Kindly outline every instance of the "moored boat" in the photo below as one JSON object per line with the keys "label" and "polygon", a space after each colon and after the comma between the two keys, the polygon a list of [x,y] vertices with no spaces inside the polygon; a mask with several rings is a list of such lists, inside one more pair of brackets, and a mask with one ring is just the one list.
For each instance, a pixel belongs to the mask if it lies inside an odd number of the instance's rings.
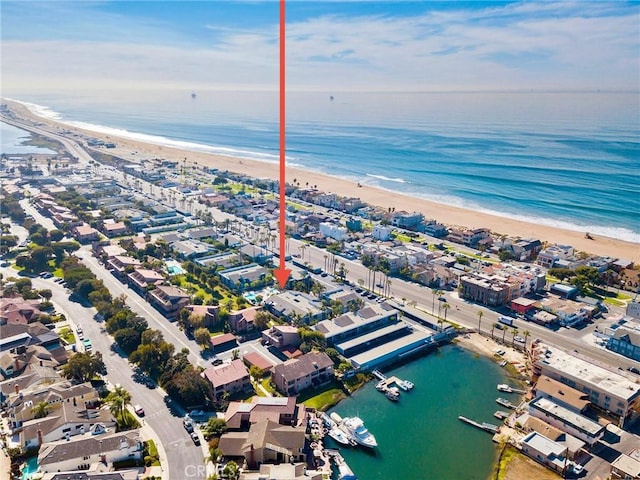
{"label": "moored boat", "polygon": [[399,395],[398,393],[393,391],[389,389],[385,392],[385,396],[389,399],[393,401],[398,401],[400,396]]}
{"label": "moored boat", "polygon": [[364,425],[363,421],[358,417],[347,417],[342,420],[342,428],[352,436],[358,444],[371,448],[373,448],[378,445],[374,435],[370,433]]}
{"label": "moored boat", "polygon": [[335,426],[328,431],[327,435],[337,442],[341,444],[346,446],[353,445],[354,442],[351,436],[346,433],[346,432]]}

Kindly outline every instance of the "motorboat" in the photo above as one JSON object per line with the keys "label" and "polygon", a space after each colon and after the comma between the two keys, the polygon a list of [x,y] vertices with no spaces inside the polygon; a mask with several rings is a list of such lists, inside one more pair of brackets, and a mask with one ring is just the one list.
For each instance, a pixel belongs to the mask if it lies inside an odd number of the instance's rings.
{"label": "motorboat", "polygon": [[358,444],[371,448],[375,447],[378,445],[374,435],[370,433],[364,425],[363,421],[358,417],[347,417],[342,420],[342,428],[352,436]]}
{"label": "motorboat", "polygon": [[498,384],[497,386],[497,390],[500,391],[510,393],[512,393],[513,390],[512,389],[509,385],[505,384]]}
{"label": "motorboat", "polygon": [[390,389],[385,392],[385,396],[389,399],[393,401],[398,401],[400,396],[397,392],[395,392]]}
{"label": "motorboat", "polygon": [[329,428],[327,435],[337,442],[343,445],[349,446],[354,444],[355,442],[352,437],[338,427],[336,426],[330,429]]}

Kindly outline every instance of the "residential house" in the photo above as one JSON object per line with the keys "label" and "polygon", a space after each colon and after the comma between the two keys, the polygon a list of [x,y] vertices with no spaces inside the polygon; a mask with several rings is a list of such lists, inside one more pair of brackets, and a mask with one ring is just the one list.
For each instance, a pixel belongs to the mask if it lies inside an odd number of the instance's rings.
{"label": "residential house", "polygon": [[526,435],[521,441],[521,451],[538,462],[550,469],[562,475],[566,468],[567,464],[567,447],[560,444],[535,431]]}
{"label": "residential house", "polygon": [[170,320],[175,320],[180,312],[180,310],[190,304],[190,295],[178,287],[167,285],[159,285],[148,293],[148,301],[166,317]]}
{"label": "residential house", "polygon": [[273,280],[268,270],[261,266],[256,264],[250,264],[244,266],[229,268],[218,273],[221,282],[230,289],[236,292],[240,292],[244,291],[257,289],[265,286]]}
{"label": "residential house", "polygon": [[420,226],[424,219],[424,215],[418,212],[411,213],[404,211],[399,211],[392,214],[391,224],[397,227],[409,230],[415,231],[419,230]]}
{"label": "residential house", "polygon": [[84,244],[94,241],[100,240],[100,234],[97,230],[86,224],[76,226],[71,229],[71,233],[78,242]]}
{"label": "residential house", "polygon": [[248,432],[228,432],[222,435],[220,439],[219,448],[224,452],[225,458],[237,459],[241,463],[246,462],[249,468],[255,468],[259,465],[267,463],[290,463],[298,461],[306,462],[305,447],[305,427],[284,426],[270,420],[265,419],[252,424]]}
{"label": "residential house", "polygon": [[391,239],[391,235],[394,229],[392,226],[380,224],[376,224],[373,228],[372,236],[376,240],[383,241],[387,241]]}
{"label": "residential house", "polygon": [[71,403],[61,403],[61,407],[45,417],[26,421],[17,429],[21,446],[26,449],[32,448],[46,443],[60,440],[93,431],[102,432],[109,428],[115,427],[116,423],[108,409],[92,409],[79,405],[75,406]]}
{"label": "residential house", "polygon": [[114,275],[123,281],[127,278],[128,273],[134,269],[141,266],[141,262],[137,259],[129,256],[119,255],[111,257],[107,260],[107,267],[111,270]]}
{"label": "residential house", "polygon": [[49,385],[30,391],[24,391],[22,394],[12,395],[7,400],[5,407],[8,418],[9,427],[13,430],[21,428],[24,423],[35,418],[34,413],[34,406],[44,402],[48,405],[50,415],[54,414],[64,403],[71,404],[75,407],[79,406],[87,409],[96,408],[99,404],[99,396],[97,391],[88,382],[76,385],[73,385],[67,381]]}
{"label": "residential house", "polygon": [[259,397],[257,396],[252,398],[250,403],[244,402],[230,402],[225,413],[225,419],[227,426],[231,430],[248,430],[251,425],[266,419],[282,425],[302,427],[306,426],[307,421],[306,408],[304,404],[296,402],[296,397]]}
{"label": "residential house", "polygon": [[138,429],[124,432],[95,435],[87,433],[76,438],[44,444],[41,448],[38,457],[39,470],[46,473],[75,470],[88,470],[93,464],[100,463],[108,465],[127,460],[141,460],[143,455],[143,445]]}
{"label": "residential house", "polygon": [[306,463],[283,463],[278,465],[270,464],[261,464],[258,471],[243,471],[240,475],[239,480],[263,480],[267,479],[290,480],[322,480],[324,474],[321,472],[312,473],[308,471]]}
{"label": "residential house", "polygon": [[313,323],[323,319],[325,314],[319,301],[308,295],[295,291],[285,291],[281,293],[270,297],[264,304],[264,308],[276,316],[285,320],[289,323],[296,321],[303,321],[307,323]]}
{"label": "residential house", "polygon": [[574,255],[574,247],[567,245],[560,245],[556,244],[542,250],[538,254],[536,261],[536,263],[546,268],[550,268],[554,267],[557,261],[569,258]]}
{"label": "residential house", "polygon": [[472,247],[478,247],[482,245],[488,246],[491,245],[492,241],[490,229],[486,228],[477,228],[473,229],[452,229],[447,236],[447,240],[457,243]]}
{"label": "residential house", "polygon": [[333,361],[323,352],[310,352],[295,359],[291,359],[281,364],[274,367],[272,378],[278,390],[288,396],[294,396],[298,394],[303,390],[310,387],[318,387],[327,383],[333,379]]}
{"label": "residential house", "polygon": [[275,325],[269,329],[262,332],[262,344],[269,344],[281,350],[287,347],[291,347],[295,349],[299,347],[301,343],[301,338],[297,327],[286,325]]}
{"label": "residential house", "polygon": [[185,308],[191,312],[191,314],[202,317],[204,322],[203,326],[207,328],[214,327],[218,323],[220,308],[222,308],[218,305],[187,305]]}
{"label": "residential house", "polygon": [[42,313],[39,308],[40,301],[39,299],[29,300],[25,300],[21,297],[9,298],[11,297],[0,298],[0,325],[8,324],[27,324],[36,321]]}
{"label": "residential house", "polygon": [[435,220],[425,220],[422,225],[422,231],[427,235],[437,238],[441,238],[447,236],[449,232],[448,228],[444,225],[440,223]]}
{"label": "residential house", "polygon": [[338,241],[345,241],[348,237],[348,229],[341,225],[333,223],[327,222],[323,222],[319,224],[319,232],[326,237],[331,238]]}
{"label": "residential house", "polygon": [[637,361],[640,361],[640,331],[630,329],[623,327],[619,327],[615,332],[608,340],[607,345],[607,349],[615,352]]}
{"label": "residential house", "polygon": [[128,230],[124,222],[110,222],[104,221],[102,228],[103,232],[107,237],[111,238],[124,235],[126,234]]}
{"label": "residential house", "polygon": [[179,259],[191,259],[205,256],[215,250],[213,246],[207,243],[197,240],[182,240],[171,243],[171,247]]}
{"label": "residential house", "polygon": [[236,359],[229,363],[216,366],[210,367],[203,371],[201,375],[212,385],[214,398],[220,399],[225,391],[231,394],[244,391],[250,391],[252,387],[250,380],[250,376],[248,371],[242,360]]}
{"label": "residential house", "polygon": [[256,264],[260,265],[264,265],[268,262],[273,258],[273,254],[269,252],[263,248],[252,244],[248,244],[241,247],[238,251],[238,253],[249,261]]}
{"label": "residential house", "polygon": [[255,327],[254,322],[256,316],[258,312],[262,311],[262,307],[251,307],[245,309],[229,313],[227,321],[231,330],[237,333],[242,333],[254,330]]}
{"label": "residential house", "polygon": [[142,268],[138,268],[127,275],[129,284],[133,289],[142,294],[145,295],[147,291],[152,287],[163,284],[166,278],[160,273],[156,271]]}
{"label": "residential house", "polygon": [[615,459],[611,464],[611,479],[634,480],[640,480],[640,448],[635,448],[627,454],[622,454]]}

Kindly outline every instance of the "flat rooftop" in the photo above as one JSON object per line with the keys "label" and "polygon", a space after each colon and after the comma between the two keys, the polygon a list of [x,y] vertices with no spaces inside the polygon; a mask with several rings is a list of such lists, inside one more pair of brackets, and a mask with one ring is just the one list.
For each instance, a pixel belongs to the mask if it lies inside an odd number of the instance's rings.
{"label": "flat rooftop", "polygon": [[375,364],[375,361],[391,355],[391,354],[412,348],[428,342],[432,335],[419,331],[415,331],[408,335],[384,344],[350,358],[351,362],[366,368],[370,364]]}
{"label": "flat rooftop", "polygon": [[346,352],[349,349],[366,343],[391,333],[407,329],[408,325],[402,322],[393,324],[355,338],[336,345],[336,347]]}
{"label": "flat rooftop", "polygon": [[542,350],[542,355],[536,360],[543,368],[548,367],[562,374],[566,377],[573,377],[583,384],[596,386],[600,390],[627,401],[631,400],[640,394],[640,385],[631,381],[622,375],[608,370],[599,366],[571,355],[555,347],[547,347],[546,354]]}
{"label": "flat rooftop", "polygon": [[537,398],[529,404],[534,408],[542,412],[547,413],[558,419],[562,419],[564,423],[569,424],[578,429],[592,436],[596,436],[606,428],[602,425],[586,417],[559,405],[546,398]]}

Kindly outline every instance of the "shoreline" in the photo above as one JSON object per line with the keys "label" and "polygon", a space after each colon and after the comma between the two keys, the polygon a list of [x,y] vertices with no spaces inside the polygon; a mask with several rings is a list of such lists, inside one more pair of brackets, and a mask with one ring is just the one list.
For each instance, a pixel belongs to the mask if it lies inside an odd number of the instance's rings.
{"label": "shoreline", "polygon": [[[357,197],[367,204],[384,208],[420,212],[428,219],[434,219],[450,227],[488,228],[496,235],[504,234],[516,238],[537,238],[544,242],[571,245],[578,251],[628,260],[636,262],[640,261],[640,248],[639,244],[591,233],[592,240],[585,238],[584,232],[543,225],[445,204],[417,197],[413,197],[400,192],[367,185],[294,166],[287,166],[287,178],[290,184],[294,179],[302,186],[316,186],[319,190],[345,197]],[[3,99],[19,119],[36,122],[50,129],[71,131],[116,143],[116,148],[110,149],[108,153],[130,160],[134,163],[155,158],[163,158],[181,163],[186,159],[187,164],[246,174],[252,177],[279,180],[278,163],[184,149],[151,143],[83,129],[49,118],[39,116],[22,103]]]}

